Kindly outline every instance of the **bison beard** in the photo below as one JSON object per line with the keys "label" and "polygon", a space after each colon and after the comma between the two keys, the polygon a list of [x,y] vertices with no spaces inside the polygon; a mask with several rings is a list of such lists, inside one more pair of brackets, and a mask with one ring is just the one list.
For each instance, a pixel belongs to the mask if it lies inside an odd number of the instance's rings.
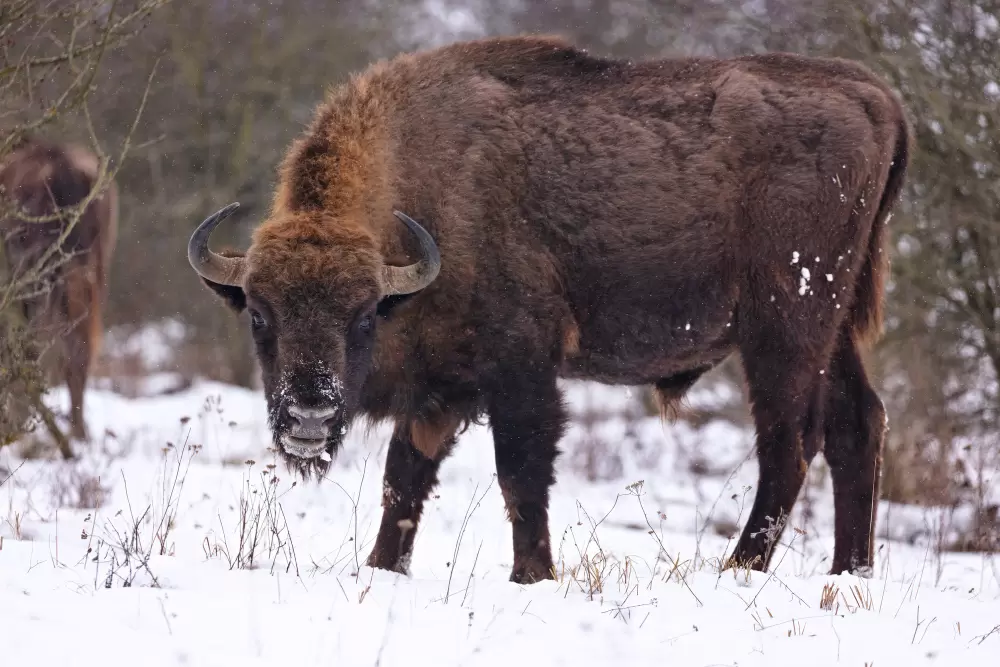
{"label": "bison beard", "polygon": [[[703,374],[735,353],[743,362],[756,430],[760,479],[753,507],[728,564],[766,570],[813,457],[822,450],[833,474],[836,537],[831,572],[870,573],[885,412],[861,362],[861,348],[879,335],[888,261],[887,222],[905,179],[911,136],[904,111],[888,85],[854,62],[779,54],[633,63],[594,57],[556,38],[531,37],[466,42],[377,64],[333,91],[281,164],[275,201],[245,255],[220,256],[208,250],[208,237],[232,206],[206,219],[190,238],[189,259],[206,284],[236,311],[250,310],[276,447],[290,467],[308,478],[324,475],[341,445],[344,430],[355,418],[395,422],[385,464],[382,523],[368,564],[405,573],[425,503],[463,426],[486,417],[492,427],[498,480],[513,529],[512,581],[531,582],[553,577],[547,502],[567,415],[556,380],[563,378],[654,388],[666,416]],[[339,377],[342,393],[331,401],[318,383]],[[285,452],[285,436],[309,436],[293,443]]]}

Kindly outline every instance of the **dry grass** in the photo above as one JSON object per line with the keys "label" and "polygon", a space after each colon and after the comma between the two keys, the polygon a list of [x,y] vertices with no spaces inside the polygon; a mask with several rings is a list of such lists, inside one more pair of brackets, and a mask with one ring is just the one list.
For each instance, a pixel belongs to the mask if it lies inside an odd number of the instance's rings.
{"label": "dry grass", "polygon": [[[491,488],[497,477],[494,473],[487,488],[477,497],[478,483],[474,490],[457,536],[452,558],[449,567],[449,573],[444,600],[446,605],[449,601],[453,576],[464,536],[470,520]],[[462,606],[464,604],[479,557],[482,544],[480,543],[470,574],[469,579],[463,592]]]}
{"label": "dry grass", "polygon": [[102,475],[86,469],[79,465],[72,465],[64,467],[49,487],[51,494],[51,502],[54,507],[76,509],[97,509],[103,507],[110,493],[110,488],[102,482]]}
{"label": "dry grass", "polygon": [[[248,459],[245,463],[248,470],[241,489],[235,525],[227,529],[220,514],[218,534],[214,532],[204,538],[203,547],[206,558],[222,557],[228,564],[230,569],[257,569],[267,562],[272,573],[279,567],[279,560],[284,562],[284,571],[299,575],[298,561],[288,524],[278,491],[280,479],[275,473],[276,464],[267,464],[258,474],[259,483],[252,481],[250,471],[257,463]],[[290,488],[296,486],[297,482],[293,481]]]}
{"label": "dry grass", "polygon": [[836,602],[839,591],[839,587],[831,583],[826,583],[823,588],[819,605],[821,609],[835,611],[836,613]]}
{"label": "dry grass", "polygon": [[[159,587],[159,580],[150,568],[150,560],[155,556],[171,555],[175,552],[172,537],[187,473],[194,458],[201,451],[201,445],[186,444],[179,448],[168,444],[164,449],[159,474],[160,483],[151,500],[138,515],[133,506],[127,480],[122,478],[128,513],[121,509],[106,520],[102,528],[97,528],[98,512],[94,515],[92,523],[94,530],[88,534],[85,529],[82,537],[88,541],[84,561],[95,563],[95,587],[101,585],[105,588],[145,585]],[[94,535],[100,529],[101,535]]]}
{"label": "dry grass", "polygon": [[[575,526],[568,526],[563,533],[557,554],[554,575],[565,597],[572,590],[577,590],[589,600],[604,600],[604,595],[615,591],[625,599],[616,603],[620,614],[624,613],[626,602],[644,586],[649,589],[657,579],[662,583],[673,581],[684,587],[701,607],[702,602],[688,582],[689,574],[694,571],[694,559],[686,560],[668,551],[662,539],[662,522],[658,530],[646,518],[646,526],[655,554],[649,561],[639,556],[616,557],[604,548],[598,531],[623,498],[634,497],[641,511],[646,515],[642,502],[643,481],[638,481],[628,486],[624,493],[618,494],[612,506],[600,519],[595,521],[583,505],[577,501],[579,519]],[[576,527],[584,527],[586,521],[585,539],[578,539]],[[571,561],[567,560],[567,547],[572,547],[576,557]],[[664,517],[658,513],[661,522]]]}
{"label": "dry grass", "polygon": [[[576,502],[580,517],[575,526],[567,526],[563,533],[555,560],[554,575],[566,597],[572,589],[581,592],[588,600],[601,599],[612,584],[620,592],[629,595],[631,590],[639,586],[638,561],[630,557],[620,559],[609,554],[603,547],[598,533],[601,526],[625,494],[619,494],[611,508],[600,520],[594,521],[580,502]],[[575,528],[584,526],[584,519],[588,524],[585,540],[578,539]],[[572,546],[576,556],[573,562],[567,561],[566,550],[568,545]],[[642,563],[651,580],[655,568]]]}
{"label": "dry grass", "polygon": [[849,608],[860,609],[871,611],[874,607],[874,596],[867,582],[863,581],[862,585],[856,584],[851,586],[850,590],[854,603],[853,605],[848,604],[845,599],[845,603]]}

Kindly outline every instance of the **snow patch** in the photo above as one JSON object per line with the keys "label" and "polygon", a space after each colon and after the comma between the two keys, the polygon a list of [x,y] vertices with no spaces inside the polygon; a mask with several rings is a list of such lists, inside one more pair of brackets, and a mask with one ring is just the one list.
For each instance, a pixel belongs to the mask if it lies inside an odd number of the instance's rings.
{"label": "snow patch", "polygon": [[[89,392],[86,411],[94,433],[115,432],[81,451],[82,462],[16,460],[13,446],[4,448],[0,492],[5,514],[21,513],[18,523],[0,520],[0,616],[4,664],[130,667],[138,661],[155,667],[412,664],[502,666],[511,664],[696,664],[799,665],[806,653],[820,664],[994,665],[997,635],[987,636],[1000,616],[1000,584],[981,554],[945,554],[931,566],[938,516],[921,509],[879,504],[875,568],[858,573],[872,579],[873,609],[860,609],[839,599],[833,611],[817,608],[825,585],[864,591],[868,584],[853,574],[827,575],[833,548],[833,501],[828,474],[818,475],[795,508],[787,530],[772,573],[715,570],[716,557],[727,556],[751,506],[757,482],[752,429],[708,416],[704,425],[660,423],[628,389],[561,381],[571,418],[549,503],[552,545],[560,580],[524,586],[508,581],[512,565],[511,527],[505,516],[489,426],[474,425],[462,433],[423,512],[414,551],[402,554],[409,576],[365,567],[382,515],[382,503],[402,500],[381,478],[392,425],[352,429],[324,481],[293,486],[271,448],[263,394],[204,381],[174,395],[130,400],[101,389]],[[257,560],[254,567],[231,567],[226,555],[240,549],[241,507],[269,507],[262,497],[268,489],[275,500],[273,519],[289,539],[268,543],[289,545]],[[108,491],[102,508],[57,507],[54,485],[73,470],[98,475]],[[107,548],[150,506],[150,521],[139,521],[139,534],[154,548],[147,558],[111,561]],[[183,479],[162,555],[154,536],[185,444],[199,449],[177,478]],[[685,401],[696,409],[715,410],[742,397],[731,385],[700,382]],[[611,444],[597,458],[619,457],[618,473],[591,481],[572,461],[600,440]],[[582,558],[607,575],[599,591],[588,591]],[[931,609],[937,622],[922,624],[917,643],[912,640],[918,612],[923,621]],[[947,509],[959,530],[973,515]],[[123,443],[114,457],[101,454],[114,442]]]}
{"label": "snow patch", "polygon": [[811,275],[808,268],[803,267],[801,270],[801,274],[799,290],[799,295],[805,295],[808,289],[811,292],[809,289],[809,283]]}

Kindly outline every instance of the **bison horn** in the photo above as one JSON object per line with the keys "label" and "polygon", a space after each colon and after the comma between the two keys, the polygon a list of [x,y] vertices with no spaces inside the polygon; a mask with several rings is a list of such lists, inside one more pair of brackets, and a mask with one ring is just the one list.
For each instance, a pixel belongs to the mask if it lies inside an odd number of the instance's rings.
{"label": "bison horn", "polygon": [[440,253],[432,236],[418,223],[402,212],[394,211],[394,215],[402,221],[417,238],[420,246],[422,258],[416,263],[403,267],[386,266],[382,268],[381,279],[381,286],[382,296],[409,294],[420,290],[428,286],[438,275],[441,265]]}
{"label": "bison horn", "polygon": [[238,202],[234,202],[216,212],[204,220],[190,237],[188,248],[188,255],[189,263],[200,276],[208,280],[222,285],[235,286],[241,286],[245,269],[245,260],[241,257],[228,257],[212,252],[208,246],[209,239],[215,228],[239,206]]}

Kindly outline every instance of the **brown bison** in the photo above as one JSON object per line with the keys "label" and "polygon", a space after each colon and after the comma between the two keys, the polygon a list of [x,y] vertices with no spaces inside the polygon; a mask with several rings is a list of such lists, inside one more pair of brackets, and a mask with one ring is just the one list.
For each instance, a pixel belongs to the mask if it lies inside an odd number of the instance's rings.
{"label": "brown bison", "polygon": [[[48,265],[57,267],[46,275],[45,284],[22,301],[23,313],[28,322],[63,343],[46,351],[57,353],[61,364],[47,363],[50,372],[66,381],[71,401],[70,420],[72,437],[87,439],[83,408],[84,392],[92,360],[99,348],[102,330],[102,308],[107,292],[108,269],[116,241],[118,220],[118,192],[112,181],[105,190],[93,199],[62,242],[59,253],[52,256]],[[3,235],[4,253],[15,277],[37,268],[38,263],[65,232],[67,217],[41,222],[26,220],[25,217],[54,217],[63,209],[78,205],[87,198],[97,183],[99,164],[97,157],[80,147],[39,140],[27,140],[15,149],[0,168],[0,210],[16,212],[0,218],[0,231]]]}
{"label": "brown bison", "polygon": [[272,209],[243,256],[209,251],[209,235],[236,205],[208,217],[190,237],[189,260],[202,279],[237,312],[247,309],[264,382],[275,448],[304,475],[323,474],[354,419],[395,420],[384,472],[383,518],[369,565],[406,572],[422,507],[461,427],[486,416],[493,431],[497,474],[513,530],[513,581],[530,582],[553,577],[547,507],[558,443],[568,420],[556,378],[586,379],[614,385],[653,385],[666,408],[677,402],[702,374],[737,351],[744,364],[756,426],[760,477],[755,503],[730,562],[764,570],[811,461],[822,444],[832,470],[836,509],[834,571],[869,572],[885,412],[865,373],[858,347],[879,335],[887,260],[886,225],[906,171],[910,134],[900,103],[886,84],[854,62],[784,54],[631,62],[595,57],[557,38],[519,37],[466,42],[379,63],[333,90],[283,161]]}

